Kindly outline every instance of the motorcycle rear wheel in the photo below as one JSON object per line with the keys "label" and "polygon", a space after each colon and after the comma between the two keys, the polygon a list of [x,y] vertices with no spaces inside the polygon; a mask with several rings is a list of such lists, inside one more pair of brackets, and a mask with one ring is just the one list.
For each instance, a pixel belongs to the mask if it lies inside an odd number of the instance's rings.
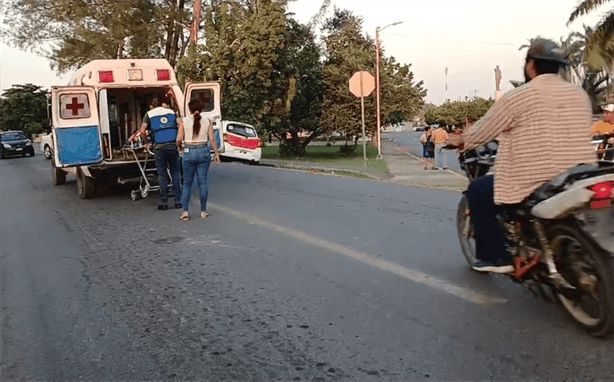
{"label": "motorcycle rear wheel", "polygon": [[472,268],[477,262],[476,252],[475,231],[474,223],[467,197],[463,195],[458,206],[456,223],[457,227],[457,231],[462,251],[468,263]]}
{"label": "motorcycle rear wheel", "polygon": [[577,291],[577,296],[573,298],[567,297],[560,293],[554,291],[557,298],[562,307],[574,320],[578,324],[595,337],[605,337],[614,330],[614,287],[613,268],[614,262],[609,257],[598,250],[581,232],[566,225],[561,224],[552,227],[548,232],[558,271]]}

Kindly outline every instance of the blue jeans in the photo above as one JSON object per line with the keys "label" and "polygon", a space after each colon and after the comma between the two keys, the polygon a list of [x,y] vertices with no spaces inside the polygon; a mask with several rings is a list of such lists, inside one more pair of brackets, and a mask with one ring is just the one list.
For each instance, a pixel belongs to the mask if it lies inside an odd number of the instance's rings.
{"label": "blue jeans", "polygon": [[511,256],[506,249],[506,245],[507,239],[499,222],[498,216],[512,214],[519,207],[516,205],[495,205],[494,200],[494,178],[491,174],[477,179],[469,186],[466,194],[472,214],[475,227],[476,257],[481,260],[493,263],[497,260],[502,260],[511,262]]}
{"label": "blue jeans", "polygon": [[162,204],[168,204],[168,185],[169,181],[168,176],[167,169],[170,169],[172,180],[172,184],[175,201],[176,203],[179,201],[182,194],[180,183],[181,175],[179,164],[179,153],[177,149],[154,149],[155,158],[155,162],[158,174],[158,178],[160,186],[159,196]]}
{"label": "blue jeans", "polygon": [[[440,168],[447,167],[447,152],[444,150],[445,144],[436,144],[435,147],[435,161],[436,166]],[[443,160],[443,164],[441,163]]]}
{"label": "blue jeans", "polygon": [[183,185],[182,204],[184,212],[189,210],[189,204],[195,176],[196,177],[199,190],[200,200],[200,208],[201,212],[205,212],[207,203],[208,193],[208,185],[207,180],[208,172],[211,162],[211,148],[209,145],[197,147],[186,145],[188,152],[184,152],[183,163]]}

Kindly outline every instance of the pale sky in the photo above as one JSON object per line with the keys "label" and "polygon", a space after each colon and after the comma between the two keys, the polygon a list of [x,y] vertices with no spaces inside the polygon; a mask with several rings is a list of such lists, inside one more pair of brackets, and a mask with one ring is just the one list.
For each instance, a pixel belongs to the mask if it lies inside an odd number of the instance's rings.
{"label": "pale sky", "polygon": [[[394,22],[404,22],[400,25],[390,26],[380,33],[380,40],[387,56],[394,56],[398,62],[410,65],[416,79],[424,81],[424,87],[428,90],[427,101],[440,105],[445,100],[445,84],[448,84],[448,98],[455,100],[476,95],[483,97],[493,96],[495,91],[494,68],[499,64],[503,77],[501,85],[503,91],[511,90],[510,80],[523,80],[522,70],[525,51],[519,51],[520,45],[527,43],[528,39],[539,35],[556,41],[574,31],[581,31],[583,23],[593,26],[613,4],[606,4],[590,15],[582,17],[568,27],[564,25],[578,0],[332,0],[328,15],[332,14],[333,6],[351,11],[364,19],[363,31],[374,38],[376,26],[382,28]],[[4,90],[15,84],[31,83],[48,88],[53,85],[65,85],[69,76],[58,77],[51,71],[47,60],[29,53],[10,48],[3,43],[0,55],[0,87]],[[289,9],[300,22],[308,22],[321,6],[322,0],[296,0],[290,3]],[[445,73],[446,66],[448,70],[447,79]]]}

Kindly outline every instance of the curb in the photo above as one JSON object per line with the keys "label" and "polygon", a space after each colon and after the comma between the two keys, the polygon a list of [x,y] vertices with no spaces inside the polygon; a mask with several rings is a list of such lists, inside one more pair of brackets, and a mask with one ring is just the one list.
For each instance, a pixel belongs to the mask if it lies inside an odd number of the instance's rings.
{"label": "curb", "polygon": [[278,163],[264,163],[260,160],[259,166],[275,168],[286,169],[298,171],[309,172],[314,172],[338,176],[349,176],[353,177],[364,178],[381,181],[387,181],[393,179],[392,177],[387,179],[388,178],[378,177],[373,175],[358,171],[354,171],[346,168],[345,169],[330,167],[306,166],[302,166],[290,164]]}

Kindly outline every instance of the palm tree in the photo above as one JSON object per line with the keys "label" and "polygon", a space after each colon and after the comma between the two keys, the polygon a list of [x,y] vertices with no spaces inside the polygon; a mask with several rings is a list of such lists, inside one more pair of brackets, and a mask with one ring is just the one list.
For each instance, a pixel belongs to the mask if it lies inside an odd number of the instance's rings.
{"label": "palm tree", "polygon": [[[614,54],[614,8],[604,15],[603,19],[599,22],[591,32],[587,42],[588,47],[585,58],[587,65],[591,68],[596,70],[605,69],[611,77],[613,69],[612,67]],[[602,5],[613,0],[583,0],[572,13],[567,23],[568,25],[579,17],[589,13],[595,10]]]}
{"label": "palm tree", "polygon": [[[584,62],[587,68],[605,73],[605,93],[612,92],[610,80],[614,75],[614,8],[604,15],[602,19],[590,34],[586,40],[586,47],[584,55]],[[571,14],[567,23],[568,25],[580,16],[587,14],[595,10],[602,5],[612,0],[582,0]],[[605,98],[614,97],[614,94],[608,94]]]}

